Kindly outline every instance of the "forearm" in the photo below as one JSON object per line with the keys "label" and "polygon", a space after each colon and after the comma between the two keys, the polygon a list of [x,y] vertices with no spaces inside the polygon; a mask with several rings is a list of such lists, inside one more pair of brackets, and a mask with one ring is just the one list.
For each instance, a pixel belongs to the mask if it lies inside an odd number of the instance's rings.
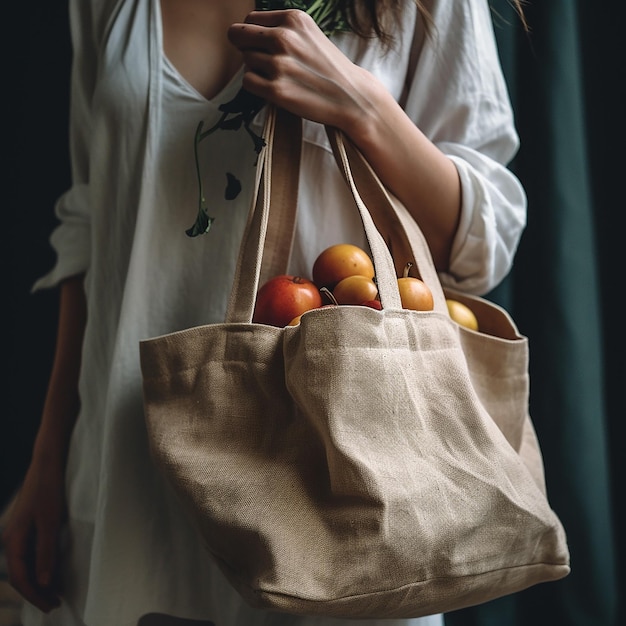
{"label": "forearm", "polygon": [[337,116],[340,127],[359,149],[385,185],[408,209],[421,228],[429,244],[437,270],[444,271],[448,269],[452,244],[459,222],[461,202],[461,185],[456,167],[453,162],[436,147],[407,116],[399,105],[372,75],[357,67],[353,98],[354,106],[344,107],[342,113]]}
{"label": "forearm", "polygon": [[326,37],[303,11],[252,12],[243,24],[233,24],[229,30],[230,41],[241,50],[246,66],[243,85],[251,92],[277,104],[304,118],[340,128],[361,151],[388,189],[403,202],[419,224],[427,239],[437,268],[442,271],[448,269],[452,244],[459,221],[461,201],[461,185],[455,165],[421,132],[380,82],[368,71],[354,64]]}
{"label": "forearm", "polygon": [[40,425],[34,444],[33,461],[45,463],[47,467],[60,469],[64,468],[69,440],[77,418],[79,409],[78,380],[81,361],[81,353],[86,317],[86,305],[83,287],[83,276],[76,276],[68,279],[61,285],[56,348]]}

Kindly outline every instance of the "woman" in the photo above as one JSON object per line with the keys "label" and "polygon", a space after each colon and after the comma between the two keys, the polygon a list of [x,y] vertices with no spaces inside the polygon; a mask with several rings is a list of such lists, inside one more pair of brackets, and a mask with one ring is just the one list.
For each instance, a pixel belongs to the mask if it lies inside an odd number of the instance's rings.
{"label": "woman", "polygon": [[[443,283],[468,292],[485,293],[508,273],[525,221],[525,195],[519,182],[506,168],[518,145],[486,0],[430,0],[425,7],[407,0],[339,3],[350,29],[328,36],[301,10],[256,12],[253,0],[70,0],[74,53],[71,118],[72,188],[57,201],[59,225],[50,238],[59,260],[34,288],[61,288],[58,342],[49,388],[30,466],[3,537],[12,585],[26,598],[24,624],[108,626],[186,624],[331,626],[339,621],[274,615],[247,607],[210,562],[175,499],[150,461],[143,417],[138,345],[141,339],[223,319],[251,194],[256,156],[253,139],[262,129],[262,111],[248,127],[228,130],[222,110],[241,90],[305,117],[298,219],[290,264],[292,273],[309,274],[316,255],[333,242],[365,243],[320,123],[339,127],[358,146],[388,188],[405,203],[425,233]],[[418,619],[384,621],[390,626],[433,626],[442,622],[441,615]],[[194,144],[198,123],[217,130]],[[194,226],[200,181],[205,201]]]}

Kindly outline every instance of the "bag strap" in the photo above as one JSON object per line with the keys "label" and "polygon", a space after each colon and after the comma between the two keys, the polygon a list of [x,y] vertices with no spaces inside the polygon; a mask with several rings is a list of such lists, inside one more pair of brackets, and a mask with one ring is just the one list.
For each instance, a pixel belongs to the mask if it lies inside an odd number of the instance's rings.
{"label": "bag strap", "polygon": [[[429,287],[433,293],[434,309],[448,315],[444,292],[426,239],[417,223],[406,208],[392,193],[388,191],[361,153],[344,134],[334,128],[325,127],[336,160],[340,165],[340,169],[349,186],[354,186],[353,195],[358,195],[371,214],[378,229],[383,234],[394,260],[397,275],[401,276],[408,262],[412,264],[411,275],[420,277]],[[345,160],[348,165],[351,173],[350,179],[341,164]]]}
{"label": "bag strap", "polygon": [[[243,237],[226,318],[226,322],[251,323],[262,267],[282,267],[286,260],[291,242],[296,210],[302,131],[302,119],[268,104],[264,134],[266,145],[259,158],[255,198]],[[400,202],[389,193],[360,153],[337,129],[326,127],[327,132],[337,164],[351,191],[362,222],[373,260],[382,308],[402,308],[397,282],[398,270],[396,263],[403,268],[409,258],[433,292],[436,310],[447,313],[443,291],[426,241],[417,224]],[[279,239],[277,248],[276,232],[280,232],[281,221],[289,226]],[[378,223],[389,236],[387,242],[378,228]],[[397,261],[391,257],[390,246]]]}
{"label": "bag strap", "polygon": [[[251,323],[258,286],[265,279],[285,272],[291,249],[296,214],[302,131],[302,119],[268,104],[263,135],[265,146],[259,155],[255,188],[250,211],[242,240],[225,322]],[[272,220],[270,221],[270,204],[272,208]]]}
{"label": "bag strap", "polygon": [[[286,273],[293,243],[298,201],[299,174],[302,148],[302,119],[283,110],[275,110],[274,143],[278,152],[273,156],[272,187],[272,216],[267,225],[261,271],[259,282],[261,284],[273,276]],[[281,171],[291,171],[294,175],[280,175]]]}

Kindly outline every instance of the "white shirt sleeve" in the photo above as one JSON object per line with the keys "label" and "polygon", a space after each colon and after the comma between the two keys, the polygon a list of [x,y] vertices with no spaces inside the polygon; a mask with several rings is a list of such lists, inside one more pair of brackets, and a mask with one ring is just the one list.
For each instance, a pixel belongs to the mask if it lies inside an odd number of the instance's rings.
{"label": "white shirt sleeve", "polygon": [[89,160],[92,94],[97,76],[97,47],[95,43],[97,36],[92,2],[71,1],[69,11],[71,26],[73,56],[70,80],[70,100],[69,139],[72,185],[55,203],[55,214],[59,222],[51,234],[50,242],[56,254],[56,263],[50,271],[34,283],[33,291],[55,286],[64,279],[87,271],[90,258]]}
{"label": "white shirt sleeve", "polygon": [[519,147],[510,101],[499,60],[490,12],[487,0],[442,0],[431,3],[435,27],[431,38],[424,41],[408,89],[405,107],[407,113],[439,148],[454,161],[459,173],[462,189],[462,204],[460,224],[453,245],[449,272],[441,275],[443,284],[471,293],[483,294],[497,285],[511,269],[515,252],[526,222],[526,195],[518,179],[507,167]]}

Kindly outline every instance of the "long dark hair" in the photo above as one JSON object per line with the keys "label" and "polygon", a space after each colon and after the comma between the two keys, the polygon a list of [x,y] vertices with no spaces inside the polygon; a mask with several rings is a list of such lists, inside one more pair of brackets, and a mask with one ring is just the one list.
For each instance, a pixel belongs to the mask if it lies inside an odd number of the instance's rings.
{"label": "long dark hair", "polygon": [[[338,0],[339,9],[352,31],[363,37],[369,37],[373,33],[384,42],[388,44],[393,40],[393,23],[389,23],[389,16],[398,16],[403,0]],[[423,0],[414,0],[423,22],[427,33],[432,29],[432,18]],[[524,27],[527,28],[522,5],[525,0],[509,0],[520,18]],[[452,2],[456,0],[446,0]]]}

